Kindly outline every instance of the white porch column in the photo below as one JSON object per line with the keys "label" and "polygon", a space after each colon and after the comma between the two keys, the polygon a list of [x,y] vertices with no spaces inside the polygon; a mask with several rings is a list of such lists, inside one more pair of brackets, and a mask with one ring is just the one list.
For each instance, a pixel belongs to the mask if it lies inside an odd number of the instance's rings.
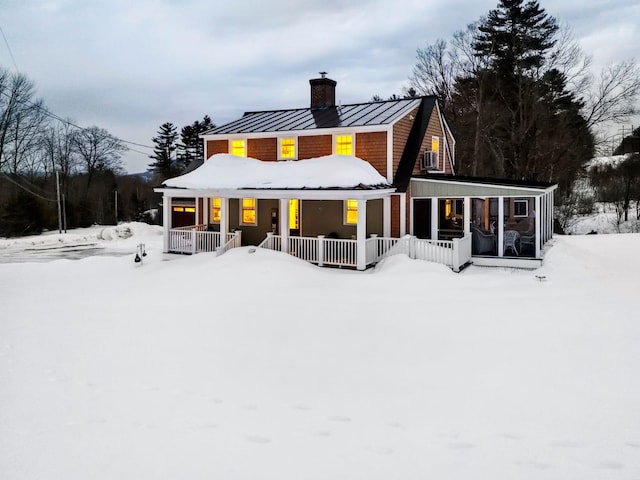
{"label": "white porch column", "polygon": [[169,231],[172,227],[171,222],[171,210],[172,206],[171,204],[172,198],[163,193],[163,252],[166,253],[169,251]]}
{"label": "white porch column", "polygon": [[554,192],[550,192],[549,195],[549,201],[550,221],[549,219],[550,225],[550,232],[549,239],[552,238],[554,229]]}
{"label": "white porch column", "polygon": [[464,197],[464,234],[468,236],[471,232],[470,228],[471,220],[471,198],[469,197]]}
{"label": "white porch column", "polygon": [[540,258],[541,254],[541,217],[540,213],[541,207],[541,200],[540,196],[536,196],[535,199],[535,218],[534,216],[535,222],[535,258]]}
{"label": "white porch column", "polygon": [[221,246],[226,244],[226,238],[229,231],[229,198],[221,197],[220,200],[220,226]]}
{"label": "white porch column", "polygon": [[399,227],[400,237],[406,236],[406,193],[402,193],[399,195],[400,201],[400,223]]}
{"label": "white porch column", "polygon": [[391,238],[391,197],[389,196],[383,199],[383,237],[387,238]]}
{"label": "white porch column", "polygon": [[356,246],[357,250],[356,257],[358,270],[366,270],[366,200],[362,199],[358,199],[357,202],[357,231],[356,240],[357,244]]}
{"label": "white porch column", "polygon": [[290,204],[288,199],[279,199],[279,227],[281,238],[281,251],[287,253],[289,252],[289,214],[290,216],[289,208]]}
{"label": "white porch column", "polygon": [[504,257],[504,197],[498,197],[498,257]]}
{"label": "white porch column", "polygon": [[199,220],[200,214],[199,216],[200,210],[199,201],[200,197],[195,197],[195,212],[194,225],[198,225],[200,224]]}
{"label": "white porch column", "polygon": [[209,212],[210,202],[210,198],[204,196],[203,201],[203,221],[204,225],[208,227],[209,223],[209,216],[210,216]]}
{"label": "white porch column", "polygon": [[435,197],[431,197],[431,240],[438,240],[439,236],[438,231],[438,203],[439,199]]}

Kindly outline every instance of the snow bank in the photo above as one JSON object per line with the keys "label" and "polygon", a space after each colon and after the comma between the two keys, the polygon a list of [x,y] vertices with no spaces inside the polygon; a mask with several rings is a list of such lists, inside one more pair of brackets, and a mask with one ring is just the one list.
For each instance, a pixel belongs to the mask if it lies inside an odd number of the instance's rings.
{"label": "snow bank", "polygon": [[388,185],[387,181],[367,162],[353,156],[333,155],[305,160],[295,161],[266,162],[251,158],[234,156],[229,154],[215,154],[201,166],[190,173],[164,181],[164,185],[170,187],[202,189],[210,188],[231,189],[254,188],[262,189],[343,188],[353,188],[362,185],[371,186]]}

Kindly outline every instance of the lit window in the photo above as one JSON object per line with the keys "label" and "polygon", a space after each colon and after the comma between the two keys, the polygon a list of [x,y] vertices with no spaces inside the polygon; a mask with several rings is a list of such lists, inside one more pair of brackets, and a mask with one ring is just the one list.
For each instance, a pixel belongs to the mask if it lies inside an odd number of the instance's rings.
{"label": "lit window", "polygon": [[195,207],[186,207],[185,206],[184,211],[187,213],[195,213]]}
{"label": "lit window", "polygon": [[173,207],[173,211],[176,212],[184,212],[184,207]]}
{"label": "lit window", "polygon": [[212,206],[212,222],[217,223],[221,221],[220,211],[221,205],[221,200],[218,196],[218,198],[212,198],[211,204]]}
{"label": "lit window", "polygon": [[231,154],[237,156],[245,157],[246,155],[246,144],[245,140],[232,140],[231,143]]}
{"label": "lit window", "polygon": [[299,200],[295,199],[291,199],[289,202],[289,228],[295,230],[299,229]]}
{"label": "lit window", "polygon": [[280,149],[279,154],[280,152],[279,159],[295,159],[296,157],[295,138],[280,138]]}
{"label": "lit window", "polygon": [[353,155],[353,135],[337,135],[335,142],[335,153],[339,155]]}
{"label": "lit window", "polygon": [[242,198],[241,223],[244,225],[256,225],[257,223],[256,207],[257,203],[255,198]]}
{"label": "lit window", "polygon": [[345,224],[350,225],[356,225],[358,218],[358,201],[354,199],[348,199],[345,203]]}
{"label": "lit window", "polygon": [[433,135],[432,140],[431,150],[437,153],[439,152],[439,137]]}

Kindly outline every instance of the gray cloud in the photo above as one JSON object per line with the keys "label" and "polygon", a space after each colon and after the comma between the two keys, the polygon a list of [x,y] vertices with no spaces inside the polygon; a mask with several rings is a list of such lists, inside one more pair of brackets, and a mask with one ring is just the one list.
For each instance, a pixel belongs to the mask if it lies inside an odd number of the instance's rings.
{"label": "gray cloud", "polygon": [[[385,96],[400,92],[414,64],[416,48],[439,38],[447,38],[496,6],[497,0],[454,0],[447,2],[431,0],[358,0],[354,1],[318,0],[237,1],[97,0],[90,2],[78,0],[0,0],[3,12],[2,25],[20,69],[35,81],[39,94],[57,115],[70,118],[82,125],[97,124],[124,139],[148,145],[162,122],[171,121],[181,128],[208,113],[218,125],[231,120],[248,110],[302,107],[308,105],[308,80],[324,69],[338,82],[338,98],[344,103],[367,101],[374,94]],[[615,8],[605,1],[583,2],[555,0],[541,3],[551,13],[570,24],[587,52],[592,53],[597,66],[629,58],[640,41],[636,19],[640,17],[640,8],[635,0],[617,2]],[[143,155],[131,152],[126,158],[130,171],[144,170],[150,159]],[[10,68],[12,64],[6,48],[0,47],[0,65]]]}

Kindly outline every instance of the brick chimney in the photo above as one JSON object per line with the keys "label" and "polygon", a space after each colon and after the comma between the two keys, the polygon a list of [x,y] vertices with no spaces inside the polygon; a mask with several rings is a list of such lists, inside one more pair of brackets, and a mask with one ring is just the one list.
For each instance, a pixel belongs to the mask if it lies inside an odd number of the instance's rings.
{"label": "brick chimney", "polygon": [[322,78],[312,79],[310,80],[311,90],[311,109],[321,109],[335,106],[335,89],[337,82],[326,77],[326,72],[320,72]]}

